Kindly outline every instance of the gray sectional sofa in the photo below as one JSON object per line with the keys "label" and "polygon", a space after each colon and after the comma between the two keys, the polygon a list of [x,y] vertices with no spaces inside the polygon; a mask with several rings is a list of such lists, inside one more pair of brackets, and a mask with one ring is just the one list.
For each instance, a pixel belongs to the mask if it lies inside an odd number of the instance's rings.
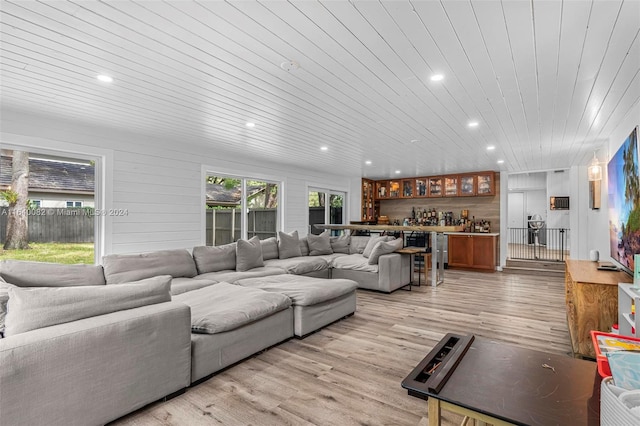
{"label": "gray sectional sofa", "polygon": [[137,254],[105,255],[102,265],[63,265],[34,262],[0,261],[0,330],[5,330],[0,347],[0,424],[22,425],[55,424],[104,424],[168,395],[178,392],[239,361],[294,336],[302,337],[356,311],[356,287],[389,292],[409,283],[409,259],[392,252],[401,246],[401,241],[374,237],[331,237],[327,234],[298,239],[297,233],[280,233],[279,238],[242,240],[229,245],[214,247],[196,247],[192,250],[168,250]]}

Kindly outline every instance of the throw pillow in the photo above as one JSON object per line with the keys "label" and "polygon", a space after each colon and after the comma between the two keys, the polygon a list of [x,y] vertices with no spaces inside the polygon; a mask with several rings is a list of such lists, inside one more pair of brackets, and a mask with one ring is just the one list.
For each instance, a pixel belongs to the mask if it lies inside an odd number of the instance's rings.
{"label": "throw pillow", "polygon": [[379,257],[383,255],[392,253],[397,250],[402,248],[403,243],[402,239],[395,239],[390,241],[381,241],[376,244],[371,253],[368,260],[368,264],[373,265],[378,264]]}
{"label": "throw pillow", "polygon": [[309,255],[312,256],[332,254],[333,253],[330,242],[330,237],[329,232],[326,231],[318,235],[311,234],[307,235],[307,239],[309,247]]}
{"label": "throw pillow", "polygon": [[255,236],[248,240],[238,240],[236,247],[236,271],[240,271],[240,272],[264,266],[262,251],[260,240],[257,236]]}
{"label": "throw pillow", "polygon": [[170,289],[171,283],[171,276],[165,275],[125,284],[104,286],[89,286],[24,288],[12,286],[8,289],[9,297],[5,322],[5,337],[45,327],[97,316],[113,312],[154,304],[171,301]]}
{"label": "throw pillow", "polygon": [[366,246],[363,251],[362,254],[365,258],[369,257],[373,249],[376,245],[377,243],[382,241],[383,242],[387,240],[387,236],[376,236],[378,237],[370,236]]}
{"label": "throw pillow", "polygon": [[308,238],[306,237],[304,237],[299,240],[299,241],[301,253],[302,256],[308,256],[309,254]]}
{"label": "throw pillow", "polygon": [[297,230],[290,233],[278,232],[278,242],[279,258],[284,259],[302,256],[302,250],[301,252],[300,242]]}
{"label": "throw pillow", "polygon": [[278,259],[279,255],[278,243],[275,237],[270,237],[261,241],[261,247],[263,258],[263,260]]}
{"label": "throw pillow", "polygon": [[212,272],[216,272],[226,270],[235,270],[236,266],[236,243],[231,243],[219,246],[202,246],[194,247],[193,252],[193,256],[197,268],[198,274],[202,274]]}
{"label": "throw pillow", "polygon": [[351,236],[350,240],[349,249],[349,254],[362,254],[366,246],[370,239],[370,236]]}
{"label": "throw pillow", "polygon": [[330,242],[333,253],[344,253],[349,254],[350,235],[341,235],[343,236],[330,237]]}

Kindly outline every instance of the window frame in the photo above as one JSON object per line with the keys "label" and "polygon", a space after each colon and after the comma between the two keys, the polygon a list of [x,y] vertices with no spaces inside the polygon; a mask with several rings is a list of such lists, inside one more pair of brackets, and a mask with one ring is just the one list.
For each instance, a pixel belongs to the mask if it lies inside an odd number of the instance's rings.
{"label": "window frame", "polygon": [[[82,146],[83,151],[79,151],[79,145],[54,141],[44,138],[37,137],[21,136],[19,143],[13,143],[14,136],[10,134],[0,133],[0,140],[2,140],[2,149],[24,151],[59,157],[71,157],[84,160],[94,161],[94,209],[103,211],[113,200],[113,150],[87,146]],[[111,252],[112,242],[112,218],[107,215],[96,216],[96,221],[94,227],[94,265],[100,265],[103,256]],[[51,148],[52,143],[55,147]]]}
{"label": "window frame", "polygon": [[309,219],[309,193],[314,192],[325,193],[325,200],[324,223],[326,224],[330,223],[331,218],[330,213],[331,208],[330,203],[331,195],[338,195],[343,197],[342,216],[342,223],[333,225],[345,225],[348,215],[348,206],[349,192],[344,189],[329,189],[314,185],[308,185],[305,199],[307,200],[306,211],[306,219],[307,231],[309,234],[313,233]]}
{"label": "window frame", "polygon": [[[248,240],[248,209],[246,196],[247,190],[247,181],[252,180],[259,181],[276,185],[278,189],[277,194],[276,232],[282,231],[283,217],[283,201],[284,181],[278,179],[271,176],[265,176],[245,175],[229,171],[219,172],[216,168],[203,165],[202,170],[202,191],[203,205],[206,206],[206,180],[208,176],[213,176],[237,179],[241,181],[241,202],[240,206],[241,212],[241,222],[240,238],[244,240]],[[202,212],[201,221],[202,245],[206,245],[207,241],[206,228],[206,207]],[[215,244],[215,241],[211,243]]]}

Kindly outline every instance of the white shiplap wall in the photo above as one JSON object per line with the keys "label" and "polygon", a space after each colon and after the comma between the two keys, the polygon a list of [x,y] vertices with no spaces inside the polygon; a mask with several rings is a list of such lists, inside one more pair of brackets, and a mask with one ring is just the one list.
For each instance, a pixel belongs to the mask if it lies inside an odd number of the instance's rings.
{"label": "white shiplap wall", "polygon": [[104,208],[128,209],[128,215],[106,217],[103,253],[124,253],[176,248],[191,248],[204,242],[202,216],[204,201],[202,186],[203,169],[272,179],[284,182],[282,228],[286,231],[297,230],[305,236],[307,227],[307,187],[312,186],[346,191],[351,205],[348,210],[357,214],[359,206],[359,188],[360,176],[349,176],[327,175],[305,170],[302,163],[299,168],[285,167],[279,164],[271,164],[249,156],[229,158],[221,157],[214,146],[206,147],[183,144],[177,140],[160,140],[112,129],[88,126],[61,120],[55,120],[11,110],[4,110],[0,122],[0,147],[21,147],[42,150],[56,150],[102,156],[105,161],[105,179]]}
{"label": "white shiplap wall", "polygon": [[[590,250],[595,249],[599,251],[601,260],[610,261],[610,255],[608,225],[608,203],[606,167],[610,159],[616,152],[631,132],[635,126],[640,125],[640,102],[636,102],[623,119],[613,130],[605,148],[595,152],[603,169],[603,174],[601,200],[601,207],[598,211],[589,209],[589,192],[587,176],[587,166],[573,167],[572,169],[578,176],[574,189],[577,185],[580,204],[576,217],[572,215],[572,234],[574,238],[571,253],[571,258],[582,259],[588,259]],[[575,237],[580,238],[580,244],[576,244]],[[573,229],[579,229],[574,233]]]}

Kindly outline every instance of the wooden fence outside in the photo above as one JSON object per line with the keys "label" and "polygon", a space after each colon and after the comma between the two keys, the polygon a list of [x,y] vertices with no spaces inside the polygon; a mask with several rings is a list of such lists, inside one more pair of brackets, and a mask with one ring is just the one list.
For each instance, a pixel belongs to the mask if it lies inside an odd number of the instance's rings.
{"label": "wooden fence outside", "polygon": [[[241,236],[241,209],[208,209],[206,212],[206,244],[211,247],[215,235],[215,245],[217,246],[229,243],[238,240]],[[250,238],[256,235],[261,239],[277,236],[277,209],[252,209],[249,211],[248,224],[248,237]],[[324,207],[309,207],[309,224],[324,223]],[[342,213],[342,208],[332,208],[331,212],[333,217],[331,223],[341,223]],[[311,233],[318,234],[323,231],[313,228]],[[215,233],[213,231],[213,223],[215,223]],[[233,237],[231,232],[232,226],[234,230]]]}
{"label": "wooden fence outside", "polygon": [[[94,236],[95,216],[92,209],[78,208],[39,208],[28,211],[29,237],[29,242],[94,243]],[[211,246],[215,234],[215,245],[221,245],[235,241],[241,237],[241,209],[207,209],[206,214],[206,244]],[[250,209],[248,220],[248,238],[257,235],[261,240],[277,235],[277,209]],[[0,207],[0,243],[4,243],[8,216],[8,207]],[[310,208],[310,223],[324,223],[324,207]],[[341,217],[341,209],[336,209],[337,216]],[[212,231],[215,222],[215,233]],[[322,231],[314,230],[316,234]]]}
{"label": "wooden fence outside", "polygon": [[[241,208],[236,209],[208,209],[206,212],[206,245],[211,246],[215,237],[215,246],[226,244],[237,240],[241,238]],[[261,239],[277,236],[277,209],[250,209],[248,219],[248,237],[250,238],[256,235]]]}
{"label": "wooden fence outside", "polygon": [[[28,214],[28,226],[29,242],[35,242],[46,243],[50,242],[71,243],[90,243],[94,242],[94,230],[95,216],[92,209],[76,208],[38,208],[29,210],[23,214]],[[8,207],[0,207],[0,243],[4,243],[6,236],[6,229],[8,217]]]}

